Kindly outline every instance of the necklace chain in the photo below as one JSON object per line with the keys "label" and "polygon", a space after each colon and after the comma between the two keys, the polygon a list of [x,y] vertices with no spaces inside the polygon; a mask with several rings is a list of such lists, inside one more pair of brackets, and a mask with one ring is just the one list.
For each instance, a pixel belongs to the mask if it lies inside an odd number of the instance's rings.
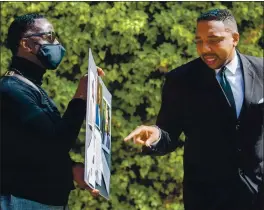
{"label": "necklace chain", "polygon": [[[22,76],[26,78],[19,70],[15,68],[11,68],[11,70],[15,71],[17,73]],[[34,82],[35,84],[36,82],[36,80],[31,78],[29,79]]]}
{"label": "necklace chain", "polygon": [[[47,96],[41,88],[42,87],[40,87],[36,84],[37,85],[40,92],[42,96],[46,102],[47,104],[50,108],[51,110],[52,108],[51,103],[48,98]],[[11,70],[15,71],[15,72],[24,77],[25,77],[20,71],[15,68],[11,68]]]}
{"label": "necklace chain", "polygon": [[11,68],[11,70],[13,70],[19,74],[20,75],[24,77],[25,77],[20,71],[15,68]]}

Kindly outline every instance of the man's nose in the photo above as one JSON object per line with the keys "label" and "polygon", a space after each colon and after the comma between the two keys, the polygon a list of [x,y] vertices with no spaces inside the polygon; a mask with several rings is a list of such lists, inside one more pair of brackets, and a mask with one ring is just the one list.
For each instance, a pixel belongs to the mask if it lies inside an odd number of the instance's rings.
{"label": "man's nose", "polygon": [[211,51],[210,45],[206,42],[205,41],[202,45],[202,53],[206,53]]}

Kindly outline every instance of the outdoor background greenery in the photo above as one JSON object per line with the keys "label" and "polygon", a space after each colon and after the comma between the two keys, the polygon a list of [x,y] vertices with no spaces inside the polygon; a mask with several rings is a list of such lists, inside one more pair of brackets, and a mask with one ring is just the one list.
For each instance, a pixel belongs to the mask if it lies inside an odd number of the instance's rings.
{"label": "outdoor background greenery", "polygon": [[[67,50],[67,54],[56,72],[50,71],[46,74],[43,86],[55,101],[60,111],[63,112],[75,91],[79,78],[87,72],[88,60],[88,48],[92,48],[96,64],[104,69],[107,76],[103,79],[113,96],[112,113],[112,169],[110,202],[100,198],[93,198],[88,191],[76,190],[72,191],[69,201],[69,205],[72,210],[88,209],[93,210],[104,210],[108,209],[119,210],[157,210],[169,209],[174,210],[183,210],[182,186],[183,172],[183,148],[179,148],[169,155],[159,157],[141,156],[140,148],[130,143],[125,144],[122,139],[139,124],[154,124],[156,116],[159,110],[161,100],[160,96],[164,73],[173,69],[197,57],[194,39],[196,20],[200,13],[215,8],[227,8],[231,10],[236,18],[241,36],[239,47],[240,52],[251,55],[263,57],[263,48],[264,44],[263,35],[263,2],[106,2],[1,2],[1,75],[7,69],[11,58],[11,52],[6,48],[5,43],[8,27],[16,16],[33,12],[42,13],[48,18],[60,36],[60,40]],[[71,153],[73,159],[77,161],[84,161],[84,147],[85,131],[83,126],[78,139],[76,146]]]}

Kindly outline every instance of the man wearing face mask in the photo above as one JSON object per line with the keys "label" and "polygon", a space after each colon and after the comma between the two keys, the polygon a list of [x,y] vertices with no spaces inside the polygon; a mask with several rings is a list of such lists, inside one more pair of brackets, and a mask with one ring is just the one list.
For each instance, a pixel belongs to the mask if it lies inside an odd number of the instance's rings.
{"label": "man wearing face mask", "polygon": [[[74,188],[73,181],[74,179],[80,187],[87,189],[96,197],[99,191],[90,189],[85,183],[83,179],[84,170],[82,165],[73,163],[68,152],[72,147],[78,135],[86,113],[87,81],[87,76],[82,77],[75,94],[70,102],[63,116],[61,116],[53,101],[51,100],[41,86],[43,76],[47,70],[52,70],[57,68],[64,56],[65,50],[56,38],[52,24],[43,16],[38,14],[30,14],[17,17],[10,26],[8,32],[7,43],[13,55],[10,67],[5,75],[0,80],[1,112],[1,179],[0,204],[1,210],[59,210],[66,209],[69,193]],[[99,76],[104,74],[102,70],[98,68]]]}

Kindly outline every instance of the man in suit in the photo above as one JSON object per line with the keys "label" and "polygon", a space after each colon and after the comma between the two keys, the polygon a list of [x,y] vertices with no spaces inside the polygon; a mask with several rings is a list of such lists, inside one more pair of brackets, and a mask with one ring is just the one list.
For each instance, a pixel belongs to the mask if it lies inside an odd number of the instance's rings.
{"label": "man in suit", "polygon": [[240,39],[235,19],[229,11],[224,9],[214,9],[203,14],[197,19],[196,40],[197,51],[200,57],[168,73],[163,89],[161,108],[157,118],[156,126],[139,126],[126,137],[125,142],[133,138],[134,143],[143,145],[143,152],[155,155],[164,155],[175,150],[179,143],[178,138],[182,131],[186,136],[184,151],[184,200],[185,210],[254,210],[263,208],[263,157],[263,139],[264,131],[263,127],[264,115],[263,92],[263,58],[258,58],[241,54],[235,49]]}

